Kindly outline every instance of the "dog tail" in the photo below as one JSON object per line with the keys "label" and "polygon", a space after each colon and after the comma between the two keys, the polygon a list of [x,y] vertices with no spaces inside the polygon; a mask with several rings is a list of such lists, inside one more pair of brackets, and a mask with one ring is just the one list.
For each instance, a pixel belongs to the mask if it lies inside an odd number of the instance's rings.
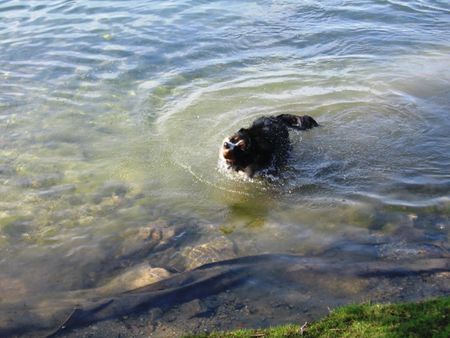
{"label": "dog tail", "polygon": [[305,130],[310,129],[316,127],[320,126],[319,125],[312,117],[307,115],[301,116],[294,115],[288,114],[283,114],[276,116],[276,118],[284,123],[289,127],[299,130]]}

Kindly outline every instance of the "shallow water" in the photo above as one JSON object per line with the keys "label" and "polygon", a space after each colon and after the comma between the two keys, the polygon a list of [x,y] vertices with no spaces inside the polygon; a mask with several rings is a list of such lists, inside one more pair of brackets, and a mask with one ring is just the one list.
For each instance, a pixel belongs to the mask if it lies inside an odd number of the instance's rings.
{"label": "shallow water", "polygon": [[[97,287],[128,267],[144,260],[175,273],[212,261],[267,252],[325,255],[348,255],[358,261],[448,254],[450,202],[450,7],[446,1],[365,1],[356,5],[346,1],[259,1],[177,1],[110,1],[1,1],[0,11],[0,299],[16,300],[37,293]],[[218,163],[218,149],[223,138],[261,115],[284,113],[310,114],[322,127],[303,133],[292,132],[293,152],[280,177],[245,180],[223,172]]]}

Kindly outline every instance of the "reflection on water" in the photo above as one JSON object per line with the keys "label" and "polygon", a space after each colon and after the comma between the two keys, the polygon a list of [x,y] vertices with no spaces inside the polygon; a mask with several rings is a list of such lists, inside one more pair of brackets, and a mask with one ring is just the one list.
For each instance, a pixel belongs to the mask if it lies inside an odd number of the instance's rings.
{"label": "reflection on water", "polygon": [[[314,2],[264,1],[256,3],[209,1],[135,2],[95,1],[85,2],[55,1],[44,4],[18,0],[0,2],[0,280],[0,299],[7,301],[20,299],[31,293],[98,287],[143,260],[172,274],[213,261],[266,252],[285,252],[327,256],[331,253],[371,259],[442,254],[448,250],[450,203],[450,118],[450,82],[449,5],[444,1],[415,1],[405,4],[393,1],[367,1],[357,6],[341,1]],[[275,179],[242,180],[224,173],[217,165],[218,148],[223,138],[263,114],[308,113],[323,125],[311,131],[292,134],[293,153],[282,175]]]}

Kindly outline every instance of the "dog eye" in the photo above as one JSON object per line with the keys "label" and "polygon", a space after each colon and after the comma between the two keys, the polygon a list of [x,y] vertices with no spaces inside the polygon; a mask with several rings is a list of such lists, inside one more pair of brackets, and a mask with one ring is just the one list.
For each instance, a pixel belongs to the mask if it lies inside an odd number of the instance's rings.
{"label": "dog eye", "polygon": [[224,142],[223,146],[225,149],[229,149],[229,144],[226,142]]}
{"label": "dog eye", "polygon": [[247,150],[246,149],[246,142],[244,140],[240,140],[240,141],[236,143],[236,147],[237,146],[243,151]]}

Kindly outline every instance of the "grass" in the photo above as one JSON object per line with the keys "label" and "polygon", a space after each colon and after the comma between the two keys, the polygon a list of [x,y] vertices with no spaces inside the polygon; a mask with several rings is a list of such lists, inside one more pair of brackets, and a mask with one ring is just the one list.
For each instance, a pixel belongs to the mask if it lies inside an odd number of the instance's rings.
{"label": "grass", "polygon": [[289,325],[274,327],[266,329],[245,329],[228,332],[218,332],[207,334],[189,335],[185,338],[257,338],[280,337],[450,337],[450,297],[443,297],[436,299],[418,303],[388,304],[372,304],[350,305],[336,309],[326,317],[316,322],[310,323],[303,328],[303,335],[301,331],[301,325]]}

